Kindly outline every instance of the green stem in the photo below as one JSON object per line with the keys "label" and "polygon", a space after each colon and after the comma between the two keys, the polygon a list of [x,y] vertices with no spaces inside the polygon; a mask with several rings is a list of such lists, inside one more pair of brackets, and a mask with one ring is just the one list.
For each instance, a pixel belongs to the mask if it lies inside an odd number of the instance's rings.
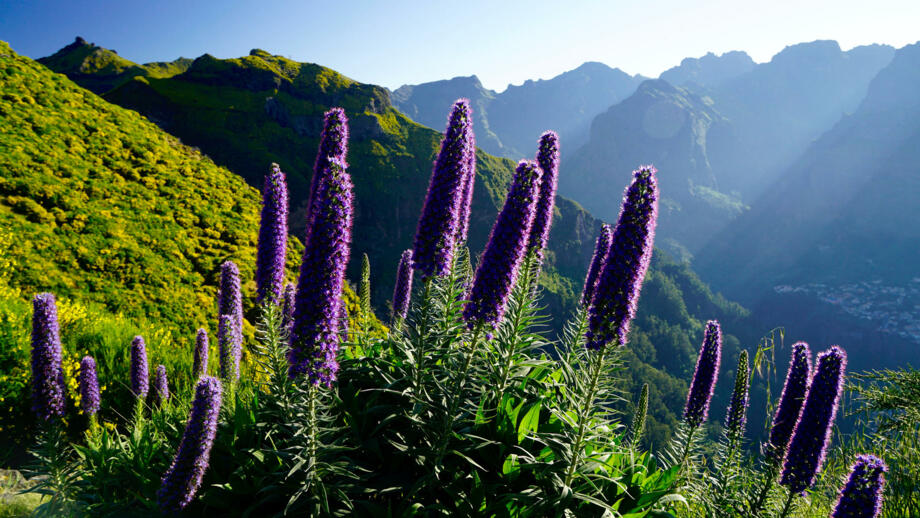
{"label": "green stem", "polygon": [[314,482],[316,465],[317,442],[316,403],[317,387],[311,383],[307,389],[308,409],[308,438],[307,451],[308,457],[307,478],[313,488],[315,486]]}
{"label": "green stem", "polygon": [[765,475],[764,482],[756,501],[752,506],[750,510],[750,515],[756,517],[763,505],[775,480],[777,473],[777,462],[771,462],[768,466]]}
{"label": "green stem", "polygon": [[686,463],[692,448],[694,434],[699,427],[698,425],[696,426],[691,426],[689,429],[686,442],[678,464],[679,466],[677,477],[675,479],[675,483],[676,487],[680,487],[682,484],[682,476],[685,475]]}
{"label": "green stem", "polygon": [[779,518],[786,518],[788,514],[791,509],[791,505],[793,500],[795,496],[794,492],[790,490],[789,495],[786,501],[782,511]]}
{"label": "green stem", "polygon": [[429,317],[430,315],[430,295],[432,279],[429,277],[424,280],[424,289],[420,306],[420,321],[419,332],[415,349],[415,367],[414,392],[417,396],[420,394],[422,382],[425,343],[428,337],[428,331],[430,327]]}
{"label": "green stem", "polygon": [[583,400],[583,404],[579,410],[579,426],[573,451],[573,458],[566,475],[565,482],[565,487],[570,487],[573,480],[576,469],[580,461],[582,447],[587,430],[587,418],[591,410],[594,406],[596,394],[604,361],[605,351],[597,351],[591,362],[589,388],[585,398]]}
{"label": "green stem", "polygon": [[523,287],[523,296],[517,299],[517,305],[510,321],[512,333],[510,334],[508,347],[505,360],[502,366],[500,377],[500,381],[497,387],[496,397],[499,405],[510,375],[510,370],[513,360],[516,347],[518,344],[518,336],[517,331],[524,314],[529,303],[527,298],[531,291],[530,287],[531,279],[531,270],[530,257],[525,262],[524,272],[519,285]]}
{"label": "green stem", "polygon": [[476,353],[483,324],[479,323],[475,328],[471,342],[470,349],[467,355],[464,365],[459,374],[455,379],[450,391],[447,395],[450,400],[447,414],[445,418],[436,457],[435,466],[440,466],[448,444],[451,431],[456,420],[456,415],[461,397],[460,391],[462,390],[465,379]]}

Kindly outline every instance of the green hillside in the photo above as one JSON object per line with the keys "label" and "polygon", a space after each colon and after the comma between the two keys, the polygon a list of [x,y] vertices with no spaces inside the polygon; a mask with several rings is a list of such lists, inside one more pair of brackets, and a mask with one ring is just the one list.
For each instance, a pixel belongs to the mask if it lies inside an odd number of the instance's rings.
{"label": "green hillside", "polygon": [[[119,313],[153,319],[190,331],[212,320],[220,262],[230,259],[238,262],[244,279],[252,278],[260,199],[258,192],[239,178],[131,111],[116,107],[29,59],[13,53],[5,42],[0,47],[0,115],[4,123],[0,151],[0,224],[16,236],[6,254],[19,258],[19,267],[12,272],[11,283],[27,292],[51,291],[61,296],[100,303]],[[298,252],[294,246],[289,254],[290,265],[296,264]]]}

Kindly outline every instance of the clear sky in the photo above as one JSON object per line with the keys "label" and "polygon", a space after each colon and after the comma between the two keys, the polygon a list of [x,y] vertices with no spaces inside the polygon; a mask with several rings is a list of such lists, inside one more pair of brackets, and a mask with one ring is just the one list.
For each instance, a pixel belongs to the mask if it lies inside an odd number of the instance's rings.
{"label": "clear sky", "polygon": [[78,35],[135,62],[164,61],[208,53],[222,58],[242,56],[254,48],[331,67],[356,80],[391,87],[476,73],[485,86],[499,91],[528,79],[550,78],[587,61],[599,61],[631,73],[654,77],[686,57],[698,57],[709,51],[745,50],[759,63],[791,44],[819,39],[836,39],[844,50],[872,42],[901,46],[920,40],[920,0],[750,0],[555,1],[475,0],[450,2],[433,0],[371,2],[363,0],[289,1],[118,0],[110,1],[36,0],[0,0],[0,39],[8,41],[16,51],[34,58],[53,53]]}

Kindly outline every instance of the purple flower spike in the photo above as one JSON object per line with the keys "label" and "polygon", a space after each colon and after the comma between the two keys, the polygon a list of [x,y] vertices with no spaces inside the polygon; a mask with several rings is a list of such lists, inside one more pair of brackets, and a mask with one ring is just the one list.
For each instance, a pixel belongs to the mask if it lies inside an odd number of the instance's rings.
{"label": "purple flower spike", "polygon": [[534,252],[542,263],[544,249],[547,244],[554,210],[558,176],[559,160],[559,139],[556,133],[552,131],[547,131],[541,135],[538,145],[537,162],[543,173],[540,186],[539,199],[527,249]]}
{"label": "purple flower spike", "polygon": [[634,172],[634,179],[626,191],[617,224],[614,228],[607,260],[598,280],[589,313],[589,323],[586,346],[594,351],[600,349],[615,341],[618,346],[624,346],[627,340],[630,322],[635,315],[641,287],[652,256],[658,205],[657,181],[655,177],[656,169],[651,166],[643,166]]}
{"label": "purple flower spike", "polygon": [[396,275],[396,283],[393,298],[393,314],[394,318],[405,319],[408,312],[410,301],[413,276],[413,270],[411,266],[412,260],[412,249],[403,251],[401,256]]}
{"label": "purple flower spike", "polygon": [[487,245],[477,269],[470,292],[470,298],[465,306],[463,315],[470,328],[477,322],[491,325],[493,328],[502,320],[507,300],[517,279],[518,271],[525,257],[527,241],[532,227],[539,191],[539,187],[542,171],[534,161],[520,161],[517,167],[515,176],[504,205],[492,229]]}
{"label": "purple flower spike", "polygon": [[257,299],[260,304],[266,300],[276,303],[280,300],[283,290],[288,226],[288,193],[285,176],[277,164],[272,164],[271,171],[266,177],[264,185],[260,228],[258,241],[256,273],[257,289]]}
{"label": "purple flower spike", "polygon": [[293,315],[295,304],[295,299],[296,291],[295,286],[291,283],[286,283],[283,294],[282,309],[282,328],[288,333],[290,333],[293,322]]}
{"label": "purple flower spike", "polygon": [[801,413],[792,435],[784,460],[781,483],[786,486],[794,493],[802,493],[814,483],[815,476],[821,469],[825,456],[843,387],[847,360],[846,353],[836,345],[818,355],[817,362]]}
{"label": "purple flower spike", "polygon": [[703,342],[698,359],[695,372],[688,393],[688,397],[684,414],[684,420],[690,427],[699,427],[707,418],[710,404],[717,378],[721,359],[722,337],[720,326],[717,321],[712,320],[707,323]]}
{"label": "purple flower spike", "polygon": [[841,490],[834,510],[830,518],[876,518],[880,515],[882,507],[882,495],[885,483],[884,474],[888,469],[883,460],[872,455],[860,454],[852,468],[848,481]]}
{"label": "purple flower spike", "polygon": [[423,278],[446,275],[450,270],[458,233],[461,208],[464,198],[464,180],[468,175],[470,146],[469,141],[472,136],[472,112],[468,100],[460,99],[454,103],[449,119],[445,136],[441,143],[440,152],[435,162],[422,212],[418,224],[413,255],[413,267],[418,270]]}
{"label": "purple flower spike", "polygon": [[596,247],[586,277],[580,304],[589,308],[592,302],[599,276],[606,263],[612,238],[612,227],[607,224],[603,224],[599,235],[596,242]]}
{"label": "purple flower spike", "polygon": [[730,404],[727,413],[725,426],[728,434],[733,440],[743,436],[746,419],[746,414],[749,402],[749,382],[750,370],[747,351],[743,350],[740,354],[736,373],[735,383]]}
{"label": "purple flower spike", "polygon": [[40,293],[33,298],[33,326],[31,338],[31,358],[33,393],[32,409],[41,420],[49,421],[64,416],[64,407],[65,387],[61,365],[62,354],[55,296],[50,293]]}
{"label": "purple flower spike", "polygon": [[167,513],[181,511],[193,500],[208,467],[210,452],[216,435],[222,392],[221,384],[216,378],[205,376],[198,381],[192,407],[184,434],[173,462],[162,478],[161,486],[157,493],[157,499],[160,509]]}
{"label": "purple flower spike", "polygon": [[337,159],[332,159],[314,198],[310,219],[312,223],[308,231],[298,282],[294,312],[294,324],[291,331],[289,359],[291,377],[305,374],[311,383],[330,387],[335,379],[338,366],[336,359],[339,337],[339,316],[343,302],[341,298],[345,270],[349,257],[353,216],[353,185],[344,163]]}
{"label": "purple flower spike", "polygon": [[80,402],[81,408],[86,415],[91,416],[96,414],[100,408],[100,393],[96,368],[96,363],[93,357],[89,356],[85,356],[81,361],[79,382],[81,399]]}
{"label": "purple flower spike", "polygon": [[221,277],[220,292],[218,308],[218,315],[229,315],[231,319],[233,334],[242,340],[242,325],[243,319],[242,298],[240,286],[240,276],[238,267],[233,261],[225,261],[221,267]]}
{"label": "purple flower spike", "polygon": [[161,405],[166,403],[170,397],[166,369],[164,365],[158,365],[155,372],[154,391],[154,397],[157,404]]}
{"label": "purple flower spike", "polygon": [[455,245],[459,246],[467,241],[470,221],[472,203],[475,185],[476,169],[475,138],[471,127],[467,138],[468,151],[465,175],[463,181],[461,203],[459,213],[457,236],[455,240]]}
{"label": "purple flower spike", "polygon": [[230,315],[221,315],[218,330],[218,344],[220,359],[220,375],[222,379],[232,381],[238,380],[240,375],[239,367],[239,363],[241,355],[241,341],[239,336],[235,334],[233,319]]}
{"label": "purple flower spike", "polygon": [[[324,177],[332,160],[337,160],[344,168],[348,167],[346,160],[349,133],[348,120],[344,108],[335,107],[324,113],[324,125],[320,139],[319,147],[314,167],[314,173],[312,177],[307,208],[312,207],[312,203],[321,181]],[[308,212],[307,218],[311,217]]]}
{"label": "purple flower spike", "polygon": [[194,351],[193,362],[193,376],[200,377],[206,375],[208,369],[209,341],[207,331],[203,329],[198,329],[196,337],[196,347]]}
{"label": "purple flower spike", "polygon": [[131,346],[131,389],[133,394],[140,399],[146,398],[149,388],[149,374],[146,347],[144,339],[140,336],[136,336],[133,340]]}
{"label": "purple flower spike", "polygon": [[778,462],[783,458],[811,382],[811,354],[808,344],[804,342],[797,342],[792,347],[792,353],[789,367],[777,409],[774,415],[768,443],[765,452],[767,459],[772,462]]}

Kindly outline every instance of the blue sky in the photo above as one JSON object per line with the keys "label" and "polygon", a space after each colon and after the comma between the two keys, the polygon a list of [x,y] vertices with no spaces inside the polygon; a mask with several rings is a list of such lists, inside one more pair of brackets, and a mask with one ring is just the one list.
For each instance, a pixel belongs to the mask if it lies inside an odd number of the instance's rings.
{"label": "blue sky", "polygon": [[766,61],[787,45],[817,39],[836,39],[844,49],[875,42],[901,46],[920,40],[920,0],[899,0],[854,0],[695,1],[679,0],[550,2],[546,1],[401,1],[374,2],[361,0],[287,1],[118,0],[114,1],[4,0],[0,2],[0,39],[8,41],[16,51],[34,58],[50,54],[80,36],[136,62],[162,61],[208,53],[223,58],[244,55],[254,48],[328,66],[357,80],[391,87],[476,73],[487,88],[500,90],[528,79],[549,78],[588,61],[599,61],[633,74],[656,76],[685,57],[698,57],[709,51],[746,50],[757,62]]}

